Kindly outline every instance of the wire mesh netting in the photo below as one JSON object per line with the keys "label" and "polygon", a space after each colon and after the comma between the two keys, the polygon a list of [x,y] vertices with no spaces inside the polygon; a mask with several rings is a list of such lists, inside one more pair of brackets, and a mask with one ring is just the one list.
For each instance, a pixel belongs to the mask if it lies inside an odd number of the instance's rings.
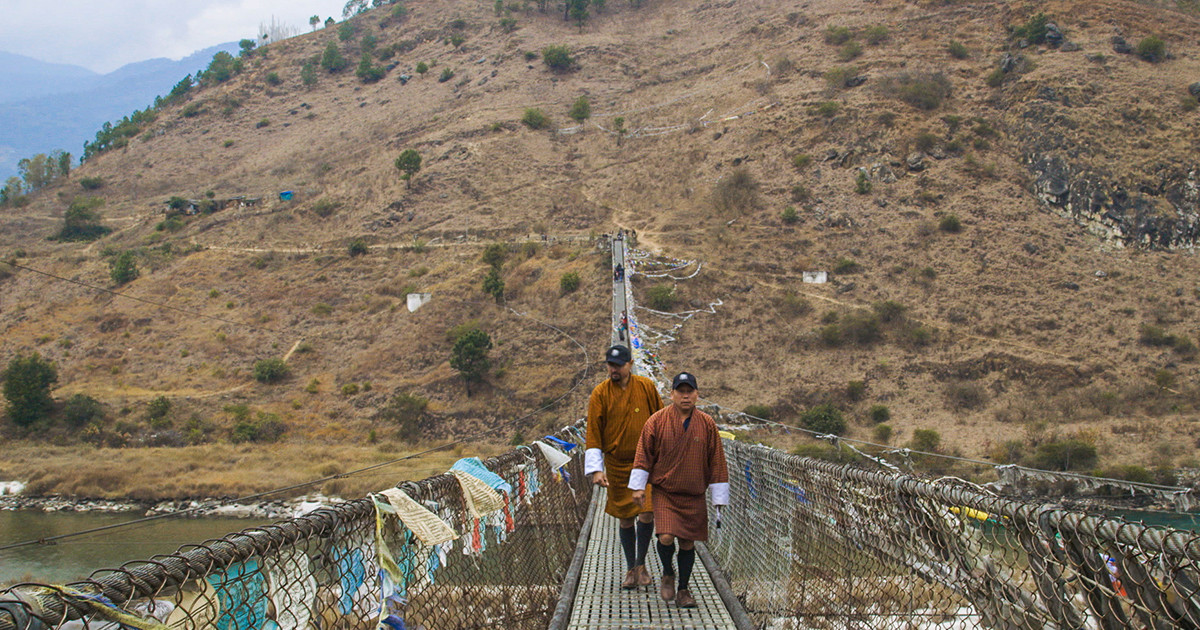
{"label": "wire mesh netting", "polygon": [[[489,627],[544,629],[552,613],[592,495],[575,448],[568,455],[526,445],[501,456],[422,481],[402,483],[394,498],[378,495],[325,508],[297,518],[182,547],[175,553],[96,572],[87,580],[67,585],[22,584],[0,591],[0,630],[118,630],[121,626],[146,630],[246,630],[463,629]],[[578,424],[554,436],[566,442],[582,442]],[[437,538],[438,527],[450,535]]]}
{"label": "wire mesh netting", "polygon": [[725,440],[733,500],[709,546],[729,577],[735,593],[760,628],[958,628],[1037,629],[1200,628],[1200,540],[1194,532],[1153,527],[989,496],[977,487],[959,480],[930,481],[894,472],[874,471],[789,455],[777,450]]}

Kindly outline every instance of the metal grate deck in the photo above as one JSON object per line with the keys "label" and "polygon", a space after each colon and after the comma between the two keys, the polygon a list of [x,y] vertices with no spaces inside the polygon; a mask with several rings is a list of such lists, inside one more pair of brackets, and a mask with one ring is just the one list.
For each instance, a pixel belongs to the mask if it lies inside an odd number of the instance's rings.
{"label": "metal grate deck", "polygon": [[624,556],[620,546],[617,520],[601,511],[607,493],[601,490],[596,500],[600,502],[592,529],[568,628],[573,629],[634,630],[666,629],[711,630],[733,630],[735,626],[698,555],[689,586],[699,605],[693,609],[681,609],[659,598],[658,588],[662,570],[653,539],[648,552],[647,568],[653,579],[651,586],[630,591],[622,590],[620,584],[626,572]]}

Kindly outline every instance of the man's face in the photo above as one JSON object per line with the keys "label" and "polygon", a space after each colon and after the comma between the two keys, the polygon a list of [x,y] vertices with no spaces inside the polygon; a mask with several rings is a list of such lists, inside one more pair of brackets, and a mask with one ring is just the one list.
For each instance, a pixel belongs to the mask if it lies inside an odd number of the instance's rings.
{"label": "man's face", "polygon": [[671,391],[671,397],[673,402],[682,413],[690,413],[696,406],[698,398],[698,391],[690,385],[684,384]]}
{"label": "man's face", "polygon": [[607,365],[610,379],[615,382],[621,382],[628,378],[631,373],[631,364],[627,363],[620,365],[610,362],[605,364]]}

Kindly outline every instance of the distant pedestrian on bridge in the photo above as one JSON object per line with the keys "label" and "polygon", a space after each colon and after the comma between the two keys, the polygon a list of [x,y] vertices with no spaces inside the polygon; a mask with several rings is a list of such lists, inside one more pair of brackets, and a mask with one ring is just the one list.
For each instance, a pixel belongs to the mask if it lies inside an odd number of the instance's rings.
{"label": "distant pedestrian on bridge", "polygon": [[[715,423],[711,416],[697,409],[698,388],[695,376],[684,371],[673,378],[671,396],[672,404],[651,416],[642,430],[629,483],[635,501],[640,505],[646,498],[647,483],[652,484],[654,491],[654,520],[658,537],[657,549],[664,569],[659,595],[666,601],[674,600],[680,608],[695,608],[696,602],[688,587],[695,559],[694,542],[708,540],[708,517],[704,491],[710,490],[718,521],[721,507],[729,504],[728,474],[722,443]],[[678,583],[672,562],[677,537],[679,541],[679,562]]]}
{"label": "distant pedestrian on bridge", "polygon": [[627,565],[627,572],[621,585],[625,590],[651,585],[651,578],[645,566],[645,561],[653,531],[653,512],[649,494],[639,503],[635,503],[628,482],[643,426],[651,415],[663,408],[663,402],[653,382],[645,377],[632,374],[632,357],[628,346],[618,344],[609,348],[604,355],[610,377],[593,389],[588,403],[586,438],[585,471],[594,483],[608,488],[605,512],[619,519],[619,534]]}

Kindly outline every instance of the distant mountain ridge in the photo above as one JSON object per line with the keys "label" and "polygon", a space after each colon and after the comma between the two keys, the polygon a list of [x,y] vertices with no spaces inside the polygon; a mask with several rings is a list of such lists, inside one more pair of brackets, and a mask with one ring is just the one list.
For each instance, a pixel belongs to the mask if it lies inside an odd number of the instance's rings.
{"label": "distant mountain ridge", "polygon": [[0,52],[0,85],[6,86],[0,92],[0,171],[0,181],[17,174],[17,163],[23,158],[60,149],[70,152],[77,159],[82,153],[83,143],[91,139],[104,122],[116,120],[153,103],[155,96],[164,95],[182,78],[204,68],[218,51],[237,53],[237,42],[228,42],[199,51],[178,61],[158,58],[128,64],[110,73],[101,75],[79,66],[49,63],[10,53]]}

